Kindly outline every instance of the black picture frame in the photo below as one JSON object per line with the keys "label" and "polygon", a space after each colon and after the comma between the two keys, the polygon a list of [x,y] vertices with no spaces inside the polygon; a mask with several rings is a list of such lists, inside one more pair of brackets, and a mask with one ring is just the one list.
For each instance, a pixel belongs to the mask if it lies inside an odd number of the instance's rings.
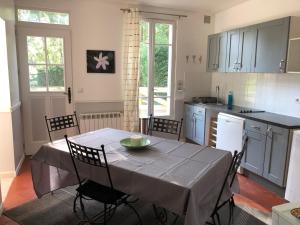
{"label": "black picture frame", "polygon": [[97,73],[114,74],[115,72],[115,51],[99,50],[88,50],[86,51],[87,65],[87,73]]}

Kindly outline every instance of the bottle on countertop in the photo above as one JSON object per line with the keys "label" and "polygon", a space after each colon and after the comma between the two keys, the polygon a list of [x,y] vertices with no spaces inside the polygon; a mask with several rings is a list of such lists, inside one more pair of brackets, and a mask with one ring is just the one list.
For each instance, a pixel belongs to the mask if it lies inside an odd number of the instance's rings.
{"label": "bottle on countertop", "polygon": [[229,91],[228,95],[227,108],[231,110],[233,106],[233,92],[231,91]]}

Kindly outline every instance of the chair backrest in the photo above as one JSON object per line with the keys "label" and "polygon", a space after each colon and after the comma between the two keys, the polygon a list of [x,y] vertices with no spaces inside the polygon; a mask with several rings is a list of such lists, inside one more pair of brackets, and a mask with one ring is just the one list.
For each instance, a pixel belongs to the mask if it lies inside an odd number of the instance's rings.
{"label": "chair backrest", "polygon": [[83,163],[93,166],[101,167],[105,169],[106,169],[107,174],[109,183],[111,188],[113,189],[113,186],[111,177],[105,151],[104,149],[104,145],[101,145],[100,149],[84,146],[73,142],[68,139],[67,135],[65,135],[65,137],[68,147],[73,164],[79,184],[80,186],[84,180],[85,179],[81,179],[78,170],[75,160],[77,160]]}
{"label": "chair backrest", "polygon": [[235,151],[229,167],[224,180],[220,191],[218,197],[214,210],[215,213],[215,209],[216,211],[218,207],[226,185],[227,184],[229,183],[230,187],[231,187],[233,183],[237,173],[237,171],[241,163],[241,161],[245,152],[247,148],[248,141],[248,137],[246,135],[244,138],[244,142],[243,147],[241,152]]}
{"label": "chair backrest", "polygon": [[171,134],[177,135],[177,139],[179,142],[180,138],[183,121],[183,117],[180,121],[175,120],[165,119],[153,117],[151,113],[149,120],[148,130],[147,134],[150,135],[152,135],[152,131]]}
{"label": "chair backrest", "polygon": [[60,116],[48,118],[49,117],[45,116],[45,119],[49,137],[51,142],[52,142],[52,140],[51,133],[54,132],[61,130],[71,128],[76,126],[80,135],[80,129],[76,113],[74,110],[74,114]]}

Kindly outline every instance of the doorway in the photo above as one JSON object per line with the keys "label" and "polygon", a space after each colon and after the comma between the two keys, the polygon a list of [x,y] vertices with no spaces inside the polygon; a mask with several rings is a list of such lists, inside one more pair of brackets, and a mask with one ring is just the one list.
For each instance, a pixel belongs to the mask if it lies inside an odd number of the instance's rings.
{"label": "doorway", "polygon": [[45,120],[45,115],[51,117],[61,115],[71,114],[74,109],[72,98],[72,78],[71,43],[70,30],[62,28],[52,28],[48,29],[38,26],[24,26],[18,26],[17,34],[19,69],[22,105],[22,110],[24,126],[25,152],[27,156],[36,153],[40,146],[49,141]]}

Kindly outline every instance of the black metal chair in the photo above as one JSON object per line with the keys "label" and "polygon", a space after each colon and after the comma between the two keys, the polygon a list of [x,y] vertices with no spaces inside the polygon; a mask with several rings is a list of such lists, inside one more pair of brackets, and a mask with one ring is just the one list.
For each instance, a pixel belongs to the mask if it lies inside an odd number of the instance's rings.
{"label": "black metal chair", "polygon": [[152,135],[152,131],[164,133],[177,135],[177,139],[179,142],[180,138],[183,121],[183,117],[180,121],[175,120],[165,119],[153,117],[151,113],[149,120],[148,130],[147,133],[148,135]]}
{"label": "black metal chair", "polygon": [[72,127],[77,127],[79,133],[80,135],[80,129],[76,113],[74,110],[74,114],[60,116],[49,118],[46,115],[45,118],[46,124],[49,136],[51,143],[52,141],[51,133],[54,132],[65,129],[74,128]]}
{"label": "black metal chair", "polygon": [[235,205],[234,198],[234,193],[226,200],[222,202],[221,203],[222,194],[223,196],[225,186],[229,183],[230,187],[231,188],[233,184],[236,177],[237,171],[241,163],[241,161],[246,150],[248,141],[248,137],[246,136],[245,135],[242,151],[240,152],[235,151],[229,168],[227,172],[224,180],[219,194],[213,211],[211,215],[212,222],[206,222],[206,224],[213,225],[221,225],[219,213],[218,213],[220,209],[228,203],[229,203],[229,217],[228,224],[230,224],[233,218],[233,213]]}
{"label": "black metal chair", "polygon": [[[88,147],[69,141],[67,135],[65,135],[66,142],[67,142],[70,154],[79,184],[77,191],[76,197],[73,204],[73,211],[76,212],[76,202],[79,197],[80,202],[80,206],[84,216],[84,221],[81,221],[80,224],[87,222],[94,225],[95,221],[101,220],[101,223],[105,225],[109,219],[111,219],[117,207],[123,204],[129,207],[136,215],[139,221],[139,225],[143,223],[138,213],[134,207],[129,203],[132,203],[128,201],[129,195],[114,189],[110,172],[103,144],[100,149]],[[90,180],[81,178],[75,161],[87,164],[92,166],[99,167],[106,170],[107,177],[109,184],[105,186]],[[83,199],[89,200],[93,199],[104,204],[104,210],[90,219],[87,215],[84,208]]]}

